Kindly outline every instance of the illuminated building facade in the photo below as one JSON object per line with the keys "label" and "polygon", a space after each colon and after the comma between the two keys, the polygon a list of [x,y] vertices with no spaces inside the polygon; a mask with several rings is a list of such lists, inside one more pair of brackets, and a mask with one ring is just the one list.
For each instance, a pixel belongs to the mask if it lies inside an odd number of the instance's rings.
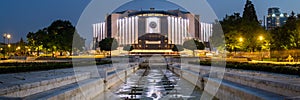
{"label": "illuminated building facade", "polygon": [[289,17],[287,13],[281,13],[279,9],[280,8],[274,7],[273,8],[269,8],[268,10],[267,23],[267,29],[269,30],[273,29],[277,27],[279,27],[285,24],[287,19],[289,18],[287,17]]}
{"label": "illuminated building facade", "polygon": [[118,41],[120,47],[127,45],[133,45],[134,49],[151,50],[159,49],[160,50],[166,50],[170,49],[175,45],[183,45],[184,41],[190,39],[195,38],[201,40],[199,41],[208,42],[210,37],[212,34],[212,24],[206,23],[201,23],[199,15],[195,15],[189,12],[178,10],[180,9],[174,10],[155,10],[155,8],[151,8],[148,10],[129,10],[118,12],[114,12],[106,17],[105,22],[101,22],[99,23],[93,24],[93,31],[94,43],[98,42],[107,37],[114,38]]}

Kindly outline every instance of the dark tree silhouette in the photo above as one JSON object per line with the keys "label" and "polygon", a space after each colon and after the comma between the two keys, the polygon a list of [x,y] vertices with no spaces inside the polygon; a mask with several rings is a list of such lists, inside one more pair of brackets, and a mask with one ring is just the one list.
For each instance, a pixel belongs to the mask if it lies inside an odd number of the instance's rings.
{"label": "dark tree silhouette", "polygon": [[[72,54],[72,50],[76,49],[77,50],[82,50],[84,46],[85,42],[85,38],[84,40],[75,30],[75,27],[70,23],[72,22],[60,20],[55,20],[49,27],[36,31],[38,32],[29,32],[27,35],[28,44],[31,48],[35,50],[37,49],[37,52],[39,52],[41,48],[40,47],[44,48],[46,51],[51,50],[51,52],[57,51],[61,52],[61,56],[63,51],[67,51],[71,53],[69,54]],[[76,42],[75,45],[71,45],[74,43],[72,42]],[[54,56],[54,54],[51,55]]]}
{"label": "dark tree silhouette", "polygon": [[117,49],[119,44],[118,43],[116,39],[112,38],[106,38],[102,40],[99,42],[99,44],[100,50],[105,51],[110,51],[110,58],[111,56],[111,51],[116,50]]}
{"label": "dark tree silhouette", "polygon": [[254,4],[253,5],[251,0],[247,0],[244,8],[243,16],[243,20],[247,22],[252,22],[259,23],[259,21],[258,21],[255,9]]}

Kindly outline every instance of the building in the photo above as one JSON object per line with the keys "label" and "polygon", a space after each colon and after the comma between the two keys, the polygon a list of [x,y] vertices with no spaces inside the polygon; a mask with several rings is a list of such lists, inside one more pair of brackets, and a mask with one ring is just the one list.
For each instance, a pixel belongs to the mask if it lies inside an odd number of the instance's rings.
{"label": "building", "polygon": [[288,14],[286,13],[281,13],[279,9],[281,8],[274,7],[273,8],[269,8],[268,10],[267,23],[267,29],[269,30],[273,29],[277,27],[279,27],[285,24],[288,17]]}
{"label": "building", "polygon": [[142,9],[138,9],[116,10],[109,15],[108,14],[104,22],[93,24],[93,30],[94,44],[101,40],[108,37],[117,39],[120,47],[128,45],[133,45],[134,49],[141,50],[171,50],[174,45],[183,45],[184,41],[190,39],[195,38],[201,41],[205,42],[209,42],[209,39],[212,34],[212,24],[200,22],[200,16],[193,14],[174,4],[167,3],[169,6],[174,7],[179,9],[163,10],[154,8]]}

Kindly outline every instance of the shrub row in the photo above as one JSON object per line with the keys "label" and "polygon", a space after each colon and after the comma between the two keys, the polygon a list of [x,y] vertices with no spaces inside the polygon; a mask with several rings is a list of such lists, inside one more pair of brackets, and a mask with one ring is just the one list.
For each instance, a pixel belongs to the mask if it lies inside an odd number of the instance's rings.
{"label": "shrub row", "polygon": [[[12,63],[1,63],[0,68],[0,74],[9,73],[27,72],[34,71],[50,70],[54,69],[71,68],[74,66],[72,62],[29,62],[19,63],[16,62]],[[96,64],[92,62],[83,62],[81,63],[76,63],[75,67],[76,66],[83,66]],[[102,61],[98,61],[97,60],[96,65],[108,64],[111,64],[111,61],[107,61],[103,60]]]}
{"label": "shrub row", "polygon": [[[247,70],[262,71],[267,72],[278,73],[285,74],[296,75],[300,75],[300,69],[299,65],[279,64],[281,65],[276,64],[264,63],[256,63],[238,62],[226,62],[226,68],[240,69]],[[205,61],[202,61],[198,62],[189,62],[192,64],[198,64],[207,66],[211,66],[213,64],[215,66],[222,66],[222,63],[218,62]],[[223,65],[224,66],[225,62]]]}

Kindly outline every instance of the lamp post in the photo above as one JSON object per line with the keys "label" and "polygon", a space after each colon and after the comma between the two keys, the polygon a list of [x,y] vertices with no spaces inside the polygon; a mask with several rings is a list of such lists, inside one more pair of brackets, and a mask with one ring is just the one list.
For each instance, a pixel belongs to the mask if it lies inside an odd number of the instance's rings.
{"label": "lamp post", "polygon": [[5,47],[5,40],[7,37],[8,41],[8,45],[10,48],[9,41],[10,37],[11,39],[11,35],[8,33],[4,33],[3,36],[4,45],[4,49],[2,50],[4,50],[3,59],[5,59],[5,54],[6,54],[5,49],[6,45]]}
{"label": "lamp post", "polygon": [[3,43],[4,47],[3,52],[4,50],[3,55],[3,61],[5,58],[5,53],[6,55],[5,50],[5,46],[6,48],[5,43],[5,39],[7,35],[5,32],[3,35]]}
{"label": "lamp post", "polygon": [[10,49],[11,45],[9,40],[11,39],[11,35],[10,34],[6,34],[8,35],[6,36],[8,40],[8,55],[10,53]]}
{"label": "lamp post", "polygon": [[4,33],[3,36],[4,49],[2,50],[4,50],[3,59],[5,59],[5,53],[6,55],[5,48],[6,48],[5,43],[5,39],[7,38],[8,39],[8,43],[6,44],[8,44],[8,48],[12,47],[11,46],[9,43],[9,39],[11,38],[11,34],[7,33]]}
{"label": "lamp post", "polygon": [[[262,43],[262,42],[264,39],[264,37],[260,35],[258,38],[258,40]],[[263,61],[263,54],[262,49],[262,45],[261,46],[261,50],[260,48],[261,56],[261,61]]]}
{"label": "lamp post", "polygon": [[[237,44],[241,46],[242,46],[243,41],[244,41],[243,37],[239,37],[238,40],[239,43]],[[236,53],[237,46],[236,48],[236,46],[238,45],[235,46],[234,47],[235,55]],[[240,50],[241,52],[241,47],[240,48],[239,52]]]}

